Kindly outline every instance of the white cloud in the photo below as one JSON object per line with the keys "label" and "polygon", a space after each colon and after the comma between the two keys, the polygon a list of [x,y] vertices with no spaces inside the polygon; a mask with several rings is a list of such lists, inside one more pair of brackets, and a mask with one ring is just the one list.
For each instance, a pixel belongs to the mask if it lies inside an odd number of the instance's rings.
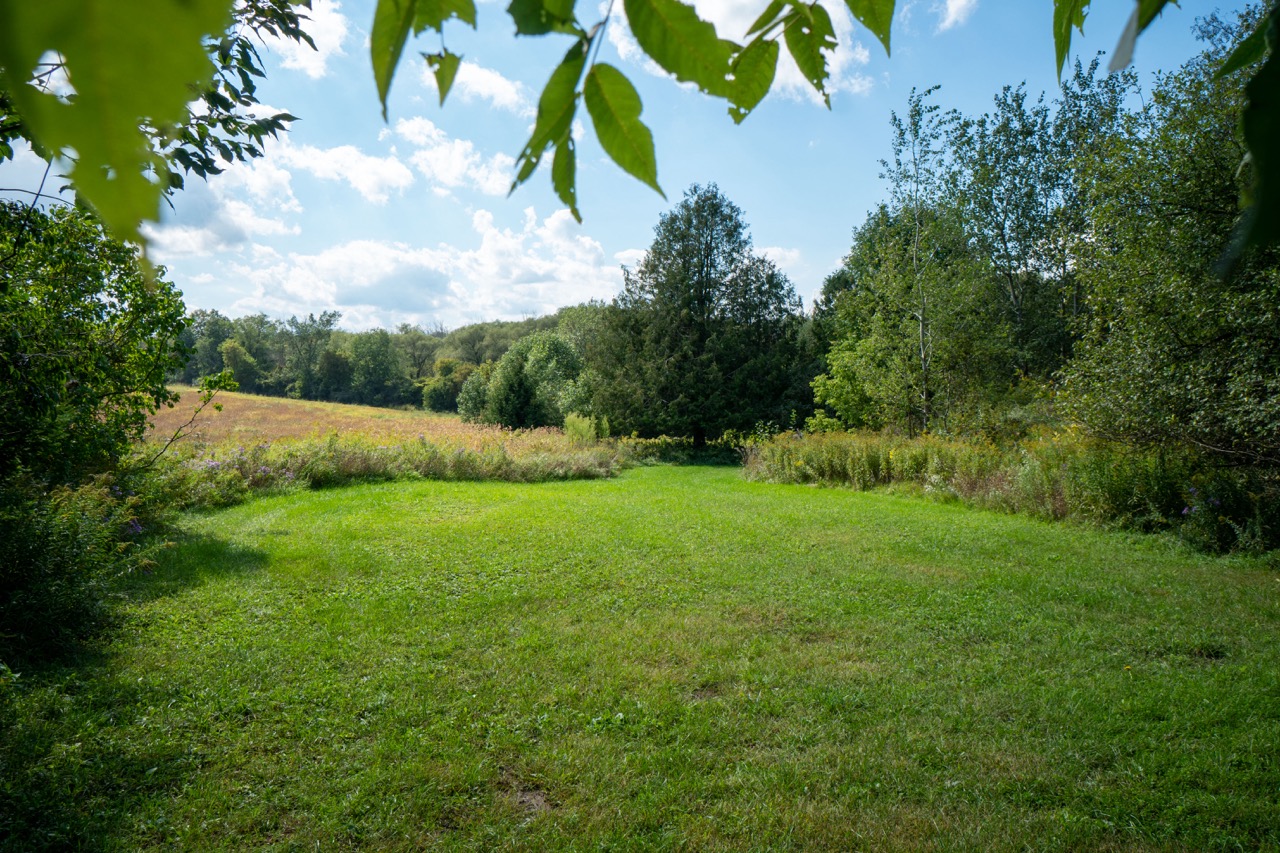
{"label": "white cloud", "polygon": [[257,203],[284,211],[296,213],[302,210],[292,190],[292,174],[281,166],[269,155],[246,162],[237,162],[229,165],[217,182],[217,189],[220,195],[227,196],[226,190],[241,188]]}
{"label": "white cloud", "polygon": [[938,32],[942,32],[965,23],[976,8],[978,0],[944,0],[944,2],[935,4],[934,10],[939,16]]}
{"label": "white cloud", "polygon": [[[522,117],[533,118],[535,112],[526,87],[522,82],[510,80],[495,70],[469,62],[463,61],[460,67],[450,92],[450,104],[455,98],[469,104],[478,101],[486,102],[493,108],[507,111]],[[433,91],[437,89],[434,74],[425,63],[422,67],[423,84]]]}
{"label": "white cloud", "polygon": [[801,263],[803,258],[801,250],[781,247],[764,247],[758,250],[760,254],[772,261],[785,272],[795,270]]}
{"label": "white cloud", "polygon": [[566,210],[558,211],[542,219],[529,207],[519,228],[498,227],[491,213],[482,209],[473,214],[471,225],[478,242],[472,249],[453,246],[420,247],[394,241],[359,240],[337,245],[314,254],[263,255],[250,264],[237,265],[230,274],[249,283],[256,292],[232,306],[235,312],[265,311],[278,316],[331,309],[343,311],[345,327],[391,326],[399,322],[444,323],[447,327],[487,319],[550,313],[560,306],[594,298],[607,299],[617,292],[621,279],[616,265],[608,261],[600,244],[583,233]]}
{"label": "white cloud", "polygon": [[186,189],[176,199],[180,221],[167,221],[160,224],[144,223],[143,232],[153,244],[153,254],[162,262],[185,256],[205,256],[239,247],[257,238],[276,236],[295,236],[301,233],[301,227],[288,221],[294,215],[303,210],[291,190],[291,174],[274,161],[274,152],[248,163],[232,163],[216,180],[209,182],[189,180]]}
{"label": "white cloud", "polygon": [[327,75],[329,61],[332,57],[346,55],[342,48],[350,28],[348,19],[340,12],[341,4],[335,0],[313,0],[310,10],[302,12],[310,19],[303,24],[303,28],[315,42],[316,50],[304,43],[300,44],[283,38],[268,39],[269,46],[281,55],[283,67],[301,71],[312,79],[319,79]]}
{"label": "white cloud", "polygon": [[488,195],[504,195],[510,187],[515,161],[508,155],[501,153],[485,158],[470,140],[453,139],[425,117],[398,120],[395,126],[395,133],[418,149],[407,158],[438,190],[470,187]]}
{"label": "white cloud", "polygon": [[620,265],[632,268],[639,264],[646,254],[646,250],[633,248],[616,252],[613,257]]}
{"label": "white cloud", "polygon": [[[823,5],[830,15],[838,45],[833,52],[826,54],[829,76],[826,86],[828,93],[865,94],[872,86],[872,79],[858,70],[870,62],[870,53],[855,37],[855,25],[846,6],[836,0],[823,0]],[[717,33],[722,37],[741,41],[761,10],[760,3],[755,0],[697,0],[694,4],[700,16],[715,25]],[[808,100],[820,104],[823,100],[800,72],[785,48],[780,55],[773,92],[785,97]],[[623,25],[609,27],[609,38],[622,60],[638,64],[650,73],[660,76],[670,76],[643,53],[631,35],[619,6],[615,6],[613,12]]]}
{"label": "white cloud", "polygon": [[401,191],[414,182],[412,171],[393,155],[379,157],[366,154],[355,146],[345,145],[325,149],[307,145],[295,146],[286,142],[278,148],[281,161],[299,170],[305,171],[321,179],[344,181],[359,192],[367,201],[379,205],[386,204],[391,190]]}

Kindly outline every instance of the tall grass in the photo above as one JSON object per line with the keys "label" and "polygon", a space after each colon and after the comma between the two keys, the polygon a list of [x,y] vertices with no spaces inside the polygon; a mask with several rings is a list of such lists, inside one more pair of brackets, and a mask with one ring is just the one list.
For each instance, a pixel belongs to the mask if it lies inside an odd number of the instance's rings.
{"label": "tall grass", "polygon": [[431,442],[424,437],[387,444],[361,435],[331,435],[326,438],[267,440],[247,445],[193,443],[159,459],[152,481],[163,502],[175,509],[206,508],[235,505],[255,493],[277,493],[298,488],[321,488],[355,483],[412,479],[525,482],[597,478],[615,475],[625,462],[625,453],[610,443],[579,447],[546,435],[542,443],[528,443],[523,435],[515,450],[498,443],[477,449]]}
{"label": "tall grass", "polygon": [[743,449],[747,477],[774,482],[849,486],[861,490],[905,484],[936,496],[957,498],[976,506],[1055,520],[1070,519],[1142,531],[1175,530],[1195,545],[1210,550],[1261,550],[1280,546],[1280,489],[1267,472],[1217,470],[1187,451],[1135,449],[1088,440],[1071,432],[1056,433],[1005,446],[927,436],[914,438],[867,432],[850,433],[784,434]]}

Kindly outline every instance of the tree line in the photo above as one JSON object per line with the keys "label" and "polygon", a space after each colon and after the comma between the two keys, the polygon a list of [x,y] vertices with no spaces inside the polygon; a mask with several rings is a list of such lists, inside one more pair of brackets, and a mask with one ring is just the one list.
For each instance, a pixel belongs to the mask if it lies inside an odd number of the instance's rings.
{"label": "tree line", "polygon": [[729,432],[802,426],[811,431],[857,428],[1004,439],[1023,437],[1030,428],[1078,425],[1098,436],[1137,446],[1193,448],[1224,465],[1275,466],[1280,462],[1280,335],[1273,311],[1280,298],[1280,251],[1254,246],[1225,269],[1220,261],[1242,218],[1238,197],[1251,180],[1237,123],[1244,103],[1244,75],[1223,65],[1262,15],[1256,7],[1230,22],[1211,15],[1197,24],[1204,52],[1143,90],[1132,72],[1103,75],[1095,63],[1077,63],[1051,99],[1014,85],[1000,91],[985,114],[942,110],[938,88],[914,92],[890,122],[891,156],[881,164],[888,195],[854,230],[851,249],[807,315],[787,277],[753,249],[744,213],[715,186],[695,186],[656,224],[652,243],[612,301],[590,303],[519,323],[476,324],[448,333],[406,327],[353,334],[335,330],[336,314],[277,323],[260,316],[230,321],[213,312],[195,312],[188,334],[196,356],[186,369],[188,379],[225,365],[248,390],[375,404],[415,404],[513,428],[559,426],[574,413],[628,434],[685,436],[700,444]]}
{"label": "tree line", "polygon": [[814,319],[826,347],[825,368],[814,382],[818,428],[866,427],[959,434],[1017,432],[1029,422],[1074,423],[1099,436],[1135,445],[1193,447],[1224,464],[1280,464],[1280,326],[1274,319],[1280,293],[1280,253],[1274,248],[1248,248],[1229,269],[1220,262],[1241,221],[1240,193],[1251,179],[1238,124],[1245,100],[1243,75],[1223,64],[1263,14],[1256,7],[1232,22],[1211,15],[1196,25],[1205,50],[1176,71],[1160,74],[1146,92],[1131,73],[1098,76],[1096,63],[1077,66],[1051,102],[1010,86],[996,96],[991,111],[974,117],[940,109],[936,90],[912,93],[905,112],[892,118],[893,155],[883,164],[889,195],[854,231],[852,246],[841,267],[826,280]]}

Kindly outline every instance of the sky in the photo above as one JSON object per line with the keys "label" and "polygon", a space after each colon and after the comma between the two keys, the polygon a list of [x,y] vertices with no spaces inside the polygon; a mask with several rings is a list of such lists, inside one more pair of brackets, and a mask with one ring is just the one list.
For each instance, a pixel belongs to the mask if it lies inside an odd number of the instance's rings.
{"label": "sky", "polygon": [[[538,92],[570,43],[566,36],[516,37],[503,0],[478,0],[478,28],[446,24],[445,42],[464,62],[444,108],[420,52],[439,49],[437,34],[409,43],[393,84],[387,122],[382,119],[367,50],[374,0],[314,0],[308,28],[319,50],[278,42],[264,46],[267,75],[257,94],[265,107],[301,118],[258,159],[203,182],[191,177],[159,224],[148,229],[153,253],[192,308],[216,309],[233,317],[262,312],[277,319],[337,309],[349,331],[410,324],[451,329],[470,322],[537,316],[592,299],[610,300],[622,287],[622,268],[641,259],[661,215],[678,203],[690,185],[713,183],[742,210],[756,249],[783,269],[808,307],[850,246],[852,231],[887,194],[878,161],[890,155],[889,115],[905,108],[910,91],[940,85],[934,102],[973,115],[987,111],[1000,88],[1024,82],[1034,94],[1056,89],[1051,0],[900,0],[892,32],[892,56],[834,0],[826,0],[840,45],[830,59],[830,111],[785,56],[772,93],[739,127],[728,117],[726,104],[674,82],[641,53],[625,28],[611,22],[597,60],[617,65],[637,85],[655,141],[662,196],[623,172],[599,149],[584,109],[576,128],[580,225],[556,199],[545,168],[508,197],[516,157],[532,129]],[[1191,29],[1196,15],[1243,6],[1188,1],[1166,12],[1138,42],[1135,64],[1147,84],[1157,69],[1173,70],[1198,51]],[[1095,2],[1083,36],[1073,41],[1073,58],[1112,50],[1134,5],[1126,0]],[[698,10],[725,37],[739,41],[765,0],[696,0]],[[0,186],[34,186],[44,165],[27,151],[0,168]],[[587,25],[604,16],[607,4],[578,0],[578,15]]]}

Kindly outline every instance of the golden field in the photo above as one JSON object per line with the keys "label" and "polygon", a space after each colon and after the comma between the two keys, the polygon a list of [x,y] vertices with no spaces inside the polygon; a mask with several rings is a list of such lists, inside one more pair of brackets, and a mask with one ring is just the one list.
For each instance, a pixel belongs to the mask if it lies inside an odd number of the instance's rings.
{"label": "golden field", "polygon": [[[464,423],[457,415],[270,397],[223,391],[214,399],[223,408],[218,412],[210,405],[199,415],[183,443],[207,445],[235,444],[250,445],[283,441],[325,439],[335,435],[340,439],[357,438],[380,445],[394,445],[417,440],[445,447],[478,451],[502,448],[514,454],[563,449],[565,440],[562,431],[549,428],[513,431],[494,426]],[[176,407],[163,409],[153,417],[149,439],[163,442],[190,419],[199,399],[199,390],[178,385],[181,401]]]}

